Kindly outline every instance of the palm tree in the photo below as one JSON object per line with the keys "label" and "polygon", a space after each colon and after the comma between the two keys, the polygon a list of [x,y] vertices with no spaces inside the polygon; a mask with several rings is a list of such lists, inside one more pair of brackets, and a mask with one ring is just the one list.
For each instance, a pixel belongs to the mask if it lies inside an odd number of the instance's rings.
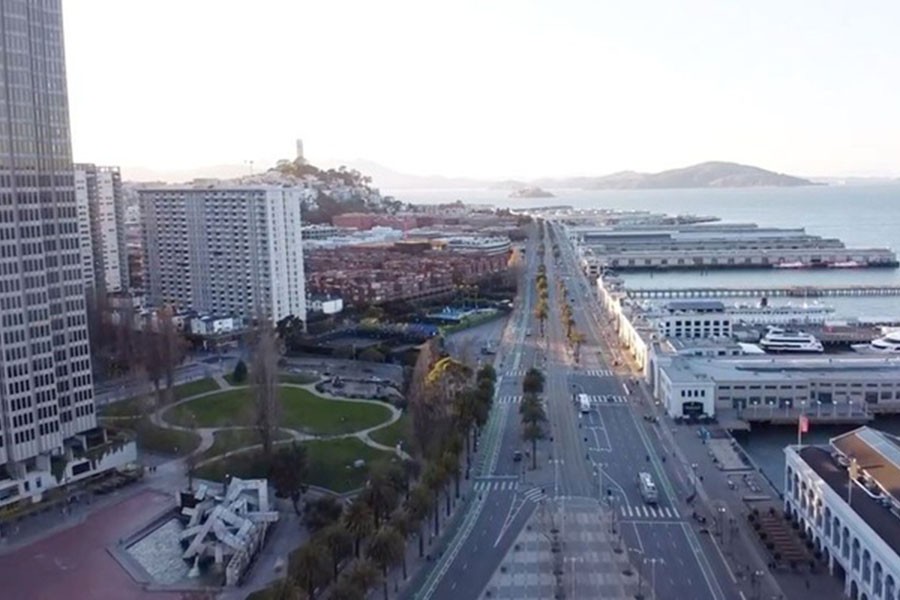
{"label": "palm tree", "polygon": [[382,518],[388,514],[396,507],[398,500],[398,491],[395,486],[395,483],[385,469],[380,469],[375,472],[369,480],[360,497],[370,508],[372,513],[374,530],[380,527]]}
{"label": "palm tree", "polygon": [[329,600],[364,600],[365,596],[365,591],[357,587],[349,577],[342,577],[329,589]]}
{"label": "palm tree", "polygon": [[401,558],[402,575],[404,581],[408,578],[406,557],[407,541],[409,537],[413,532],[415,525],[411,516],[407,510],[399,509],[392,514],[389,522],[389,526],[394,528],[403,538],[403,552]]}
{"label": "palm tree", "polygon": [[357,497],[350,505],[344,513],[344,525],[348,532],[354,536],[354,555],[358,558],[360,554],[360,547],[361,541],[373,531],[373,522],[372,511],[366,503],[361,499]]}
{"label": "palm tree", "polygon": [[531,442],[532,446],[532,470],[536,469],[536,445],[538,440],[544,439],[545,435],[543,428],[539,423],[529,423],[524,426],[523,433],[523,439],[527,442]]}
{"label": "palm tree", "polygon": [[462,433],[465,441],[464,445],[466,460],[466,478],[468,479],[471,463],[472,441],[472,432],[479,400],[477,388],[469,388],[456,395],[452,407],[455,419],[455,426],[457,431]]}
{"label": "palm tree", "polygon": [[413,488],[407,503],[407,510],[411,520],[415,522],[419,541],[419,556],[421,559],[424,555],[424,535],[422,529],[422,525],[432,509],[433,504],[431,493],[424,483],[420,483]]}
{"label": "palm tree", "polygon": [[539,299],[535,309],[534,314],[535,318],[539,321],[539,330],[542,337],[544,336],[544,329],[545,321],[548,316],[548,306],[546,301],[542,298]]}
{"label": "palm tree", "polygon": [[443,468],[441,464],[435,462],[429,465],[423,476],[423,481],[432,494],[434,511],[434,536],[438,536],[440,533],[439,503],[440,493],[446,484],[448,474]]}
{"label": "palm tree", "polygon": [[523,426],[523,439],[532,443],[532,469],[536,469],[536,447],[537,441],[544,438],[545,433],[543,429],[543,424],[547,419],[541,400],[536,394],[526,394],[520,406],[520,413]]}
{"label": "palm tree", "polygon": [[528,393],[538,394],[543,392],[544,385],[545,381],[543,373],[538,368],[530,368],[526,373],[523,379],[522,389],[524,394],[530,394]]}
{"label": "palm tree", "polygon": [[[461,471],[459,461],[459,452],[454,448],[449,447],[442,455],[440,459],[441,465],[444,471],[453,479],[455,488],[454,495],[457,499],[459,496],[459,487]],[[445,497],[446,499],[446,515],[450,516],[451,500],[451,492],[447,488]]]}
{"label": "palm tree", "polygon": [[367,549],[367,556],[381,569],[384,600],[388,600],[388,582],[387,577],[388,569],[399,562],[404,550],[404,543],[401,534],[392,527],[387,526],[379,529],[373,537]]}
{"label": "palm tree", "polygon": [[328,551],[332,565],[332,579],[337,581],[340,562],[352,555],[354,548],[354,537],[341,523],[336,523],[324,529],[323,529],[317,537],[321,543]]}
{"label": "palm tree", "polygon": [[315,543],[307,543],[291,555],[289,561],[289,572],[298,585],[305,589],[310,599],[314,600],[316,589],[327,581],[329,577],[329,566],[327,562],[327,551]]}
{"label": "palm tree", "polygon": [[274,600],[308,600],[309,597],[299,584],[290,576],[285,576],[273,591],[273,596]]}
{"label": "palm tree", "polygon": [[381,580],[381,576],[377,567],[371,560],[365,559],[357,559],[347,575],[347,579],[355,586],[365,593]]}

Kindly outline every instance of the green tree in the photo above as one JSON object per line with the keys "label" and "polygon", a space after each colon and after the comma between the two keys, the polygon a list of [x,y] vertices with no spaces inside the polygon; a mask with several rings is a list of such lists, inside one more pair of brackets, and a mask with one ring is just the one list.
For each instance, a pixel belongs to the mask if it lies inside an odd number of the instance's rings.
{"label": "green tree", "polygon": [[329,600],[365,600],[365,591],[358,588],[349,577],[344,576],[339,578],[335,584],[329,589]]}
{"label": "green tree", "polygon": [[344,526],[354,537],[354,556],[360,557],[360,542],[373,532],[373,520],[372,511],[366,503],[361,499],[357,497],[349,506],[345,512],[343,518]]}
{"label": "green tree", "polygon": [[400,562],[404,552],[404,542],[401,534],[392,527],[386,526],[378,530],[370,542],[367,549],[367,555],[370,560],[381,569],[384,600],[388,600],[388,584],[387,575],[389,569]]}
{"label": "green tree", "polygon": [[406,555],[406,543],[409,537],[413,532],[416,527],[416,525],[407,510],[401,508],[392,514],[389,521],[389,526],[396,530],[402,536],[403,542],[403,551],[401,554],[401,565],[402,575],[404,582],[408,577]]}
{"label": "green tree", "polygon": [[543,392],[545,381],[543,373],[538,368],[529,368],[523,379],[522,389],[524,394],[539,394]]}
{"label": "green tree", "polygon": [[300,515],[299,503],[301,496],[307,490],[305,482],[308,476],[309,465],[306,447],[296,443],[280,448],[273,455],[269,471],[269,477],[278,495],[282,497],[287,497],[291,499],[295,513]]}
{"label": "green tree", "polygon": [[367,591],[376,585],[381,580],[381,576],[377,567],[371,560],[365,559],[357,559],[347,575],[350,582],[359,589]]}
{"label": "green tree", "polygon": [[307,593],[310,599],[314,600],[316,589],[328,581],[330,570],[327,559],[327,550],[314,543],[307,543],[301,547],[290,556],[289,565],[289,572],[291,576]]}
{"label": "green tree", "polygon": [[439,506],[440,494],[446,485],[448,476],[439,461],[429,464],[426,468],[422,480],[430,491],[433,499],[434,535],[436,538],[440,533],[440,513]]}
{"label": "green tree", "polygon": [[520,405],[520,414],[523,426],[523,430],[522,435],[524,440],[531,443],[532,447],[532,469],[536,469],[537,456],[536,452],[537,441],[544,438],[545,434],[543,424],[547,419],[541,400],[536,394],[528,393],[525,397]]}
{"label": "green tree", "polygon": [[546,301],[542,298],[538,300],[538,301],[534,311],[534,317],[538,320],[540,336],[543,337],[545,330],[544,331],[545,322],[548,316],[548,306]]}
{"label": "green tree", "polygon": [[398,504],[398,491],[395,483],[387,471],[382,469],[375,472],[369,480],[360,497],[371,509],[373,520],[373,525],[376,530],[380,527],[382,519],[388,515]]}
{"label": "green tree", "polygon": [[244,383],[247,380],[248,372],[246,363],[242,360],[238,360],[233,371],[232,376],[232,381],[237,385]]}
{"label": "green tree", "polygon": [[420,483],[413,487],[407,502],[407,512],[410,518],[416,525],[420,558],[424,557],[424,539],[423,526],[431,511],[433,504],[431,492],[424,483]]}
{"label": "green tree", "polygon": [[332,496],[322,496],[308,503],[304,511],[303,520],[306,526],[310,531],[315,532],[328,527],[340,521],[344,509],[343,502]]}
{"label": "green tree", "polygon": [[340,563],[344,560],[352,556],[354,548],[354,539],[352,534],[344,528],[342,524],[336,522],[322,530],[319,535],[320,541],[323,547],[327,548],[332,565],[332,578],[337,581]]}

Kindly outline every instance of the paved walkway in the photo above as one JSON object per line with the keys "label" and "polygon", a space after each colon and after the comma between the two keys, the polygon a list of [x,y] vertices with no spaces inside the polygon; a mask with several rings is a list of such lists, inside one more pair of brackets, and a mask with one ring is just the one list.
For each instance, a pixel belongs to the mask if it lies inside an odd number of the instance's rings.
{"label": "paved walkway", "polygon": [[[393,453],[405,460],[411,457],[402,449],[384,445],[372,439],[370,434],[393,424],[401,418],[403,412],[392,404],[381,401],[361,399],[349,399],[316,390],[313,384],[303,384],[281,383],[280,386],[302,389],[320,397],[337,402],[346,402],[378,405],[387,409],[390,413],[389,419],[377,425],[353,432],[331,435],[320,435],[310,434],[282,426],[279,431],[287,433],[290,439],[276,441],[274,445],[315,440],[328,440],[355,437],[368,446],[384,451]],[[214,376],[215,380],[222,389],[209,391],[182,399],[154,411],[150,417],[152,423],[162,428],[197,433],[201,439],[199,446],[192,454],[198,456],[202,455],[212,447],[215,441],[215,433],[219,431],[253,429],[245,426],[205,427],[191,428],[171,423],[165,419],[165,414],[179,405],[229,390],[250,389],[247,385],[238,386],[232,385],[223,376]],[[261,443],[240,448],[200,461],[197,466],[224,459],[227,457],[261,448]]]}

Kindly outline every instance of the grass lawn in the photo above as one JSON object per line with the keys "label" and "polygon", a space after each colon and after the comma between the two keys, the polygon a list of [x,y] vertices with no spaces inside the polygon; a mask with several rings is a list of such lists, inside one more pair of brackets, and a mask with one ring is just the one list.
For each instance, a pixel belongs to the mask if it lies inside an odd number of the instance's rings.
{"label": "grass lawn", "polygon": [[141,451],[168,456],[183,456],[195,450],[199,445],[201,440],[199,435],[195,433],[168,429],[158,427],[145,418],[136,417],[129,419],[117,419],[103,423],[110,427],[128,430],[135,432],[138,446]]}
{"label": "grass lawn", "polygon": [[[102,407],[99,411],[99,416],[125,416],[142,415],[153,407],[155,403],[154,394],[150,394],[123,400]],[[207,378],[175,386],[173,390],[175,399],[179,400],[203,393],[216,390],[220,388],[213,378]]]}
{"label": "grass lawn", "polygon": [[[282,387],[280,393],[282,404],[281,426],[319,435],[329,435],[354,432],[384,422],[390,415],[387,407],[359,402],[344,402],[329,400],[303,389]],[[253,418],[252,391],[247,389],[225,391],[187,402],[172,409],[165,415],[168,422],[189,426],[193,414],[196,418],[197,426],[206,427],[251,425]]]}
{"label": "grass lawn", "polygon": [[[307,447],[310,466],[308,484],[324,487],[340,493],[346,492],[361,487],[366,480],[373,462],[390,459],[391,454],[367,446],[355,438],[346,438],[331,440],[314,441],[302,443]],[[197,477],[214,481],[223,481],[226,474],[244,478],[266,477],[267,470],[260,453],[254,451],[230,457],[204,465],[197,470]],[[361,458],[367,463],[364,467],[357,469],[352,467],[352,462]]]}
{"label": "grass lawn", "polygon": [[409,415],[405,412],[396,422],[382,429],[373,432],[368,436],[374,441],[387,446],[395,447],[398,442],[402,441],[404,448],[408,449],[411,432],[410,428],[411,426]]}
{"label": "grass lawn", "polygon": [[[236,449],[257,445],[261,443],[259,433],[254,429],[234,429],[232,430],[222,430],[214,433],[214,443],[207,451],[200,455],[200,460],[204,460],[211,457],[220,455]],[[281,440],[287,439],[290,437],[288,433],[280,431],[276,433],[275,440]]]}

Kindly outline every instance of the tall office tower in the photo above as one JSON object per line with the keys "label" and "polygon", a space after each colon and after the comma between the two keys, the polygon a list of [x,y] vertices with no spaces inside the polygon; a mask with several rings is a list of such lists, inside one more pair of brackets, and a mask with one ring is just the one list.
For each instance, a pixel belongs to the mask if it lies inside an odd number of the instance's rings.
{"label": "tall office tower", "polygon": [[129,282],[125,222],[125,201],[123,196],[120,173],[118,167],[101,167],[91,164],[76,164],[74,179],[76,201],[78,205],[79,233],[81,240],[82,258],[86,290],[104,293],[128,290]]}
{"label": "tall office tower", "polygon": [[262,316],[276,321],[290,315],[306,320],[306,306],[301,229],[301,206],[304,190],[300,188],[275,186],[255,186],[232,188],[164,188],[139,190],[144,240],[145,293],[149,302],[157,306],[173,305],[178,309],[217,315],[229,315],[252,319]]}
{"label": "tall office tower", "polygon": [[26,497],[38,499],[43,490],[93,473],[100,462],[74,456],[74,448],[87,438],[96,439],[96,421],[71,154],[60,0],[0,0],[0,507]]}

